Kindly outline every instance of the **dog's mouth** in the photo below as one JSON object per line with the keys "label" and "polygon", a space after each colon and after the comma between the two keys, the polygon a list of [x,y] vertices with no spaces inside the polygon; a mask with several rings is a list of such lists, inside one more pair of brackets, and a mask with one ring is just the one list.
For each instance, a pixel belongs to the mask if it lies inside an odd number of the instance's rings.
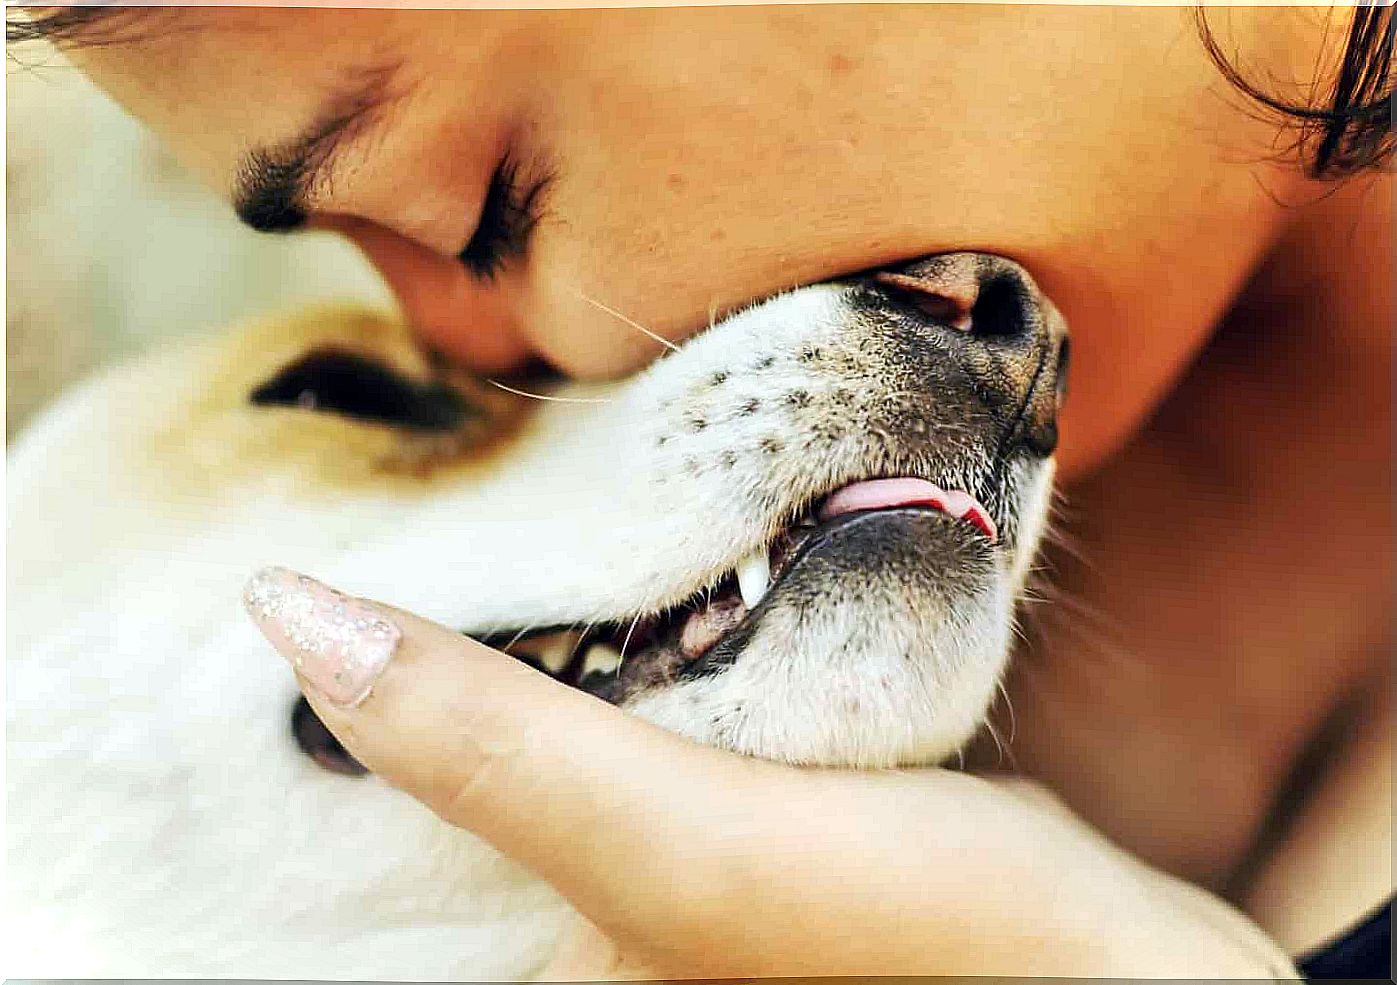
{"label": "dog's mouth", "polygon": [[945,489],[923,478],[895,477],[853,482],[818,501],[761,547],[749,553],[705,590],[662,612],[586,627],[550,627],[478,636],[481,641],[532,664],[564,682],[617,701],[618,669],[627,663],[644,662],[643,676],[658,680],[683,675],[683,668],[698,665],[777,595],[788,575],[819,555],[831,532],[858,516],[913,509],[940,513],[970,526],[991,544],[998,542],[998,529],[989,511],[975,496],[961,489]]}
{"label": "dog's mouth", "polygon": [[[885,514],[890,518],[914,510],[938,513],[968,525],[990,544],[998,543],[997,527],[988,510],[970,492],[944,489],[924,479],[901,477],[861,481],[845,486],[815,504],[763,546],[745,557],[709,588],[660,613],[585,627],[551,627],[477,635],[476,639],[532,665],[567,684],[617,703],[633,685],[671,680],[701,665],[776,598],[788,576],[830,549],[841,528]],[[366,771],[319,721],[303,697],[293,709],[292,730],[298,746],[324,769],[350,776],[363,775]]]}

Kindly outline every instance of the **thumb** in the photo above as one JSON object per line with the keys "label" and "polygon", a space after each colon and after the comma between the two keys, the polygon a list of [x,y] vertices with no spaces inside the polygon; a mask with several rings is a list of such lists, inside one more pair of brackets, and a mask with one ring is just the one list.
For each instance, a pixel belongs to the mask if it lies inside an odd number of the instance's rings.
{"label": "thumb", "polygon": [[656,936],[689,911],[696,918],[733,888],[724,837],[742,830],[755,787],[785,774],[778,766],[726,754],[679,738],[444,627],[377,603],[348,597],[304,575],[268,568],[249,581],[244,601],[263,634],[292,663],[308,699],[324,723],[360,762],[455,825],[469,829],[544,877],[611,938],[634,947],[673,945]]}

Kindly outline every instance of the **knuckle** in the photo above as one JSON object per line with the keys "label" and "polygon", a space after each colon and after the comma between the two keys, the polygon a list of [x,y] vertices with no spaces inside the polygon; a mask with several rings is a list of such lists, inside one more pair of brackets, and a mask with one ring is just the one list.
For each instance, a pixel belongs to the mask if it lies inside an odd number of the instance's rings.
{"label": "knuckle", "polygon": [[469,829],[489,811],[500,809],[511,778],[517,775],[519,764],[525,759],[526,745],[518,735],[495,736],[487,739],[475,734],[465,734],[450,745],[451,754],[430,780],[424,801],[431,810],[448,823]]}

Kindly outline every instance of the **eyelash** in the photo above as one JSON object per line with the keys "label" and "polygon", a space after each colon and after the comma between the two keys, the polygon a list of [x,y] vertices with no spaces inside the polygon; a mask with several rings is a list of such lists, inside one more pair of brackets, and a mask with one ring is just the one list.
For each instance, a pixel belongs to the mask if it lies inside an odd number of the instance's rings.
{"label": "eyelash", "polygon": [[525,188],[520,185],[518,164],[507,155],[496,167],[491,176],[475,231],[458,257],[473,275],[483,280],[492,280],[508,260],[522,255],[527,248],[529,237],[539,217],[538,210],[539,198],[547,183],[546,178],[534,181]]}

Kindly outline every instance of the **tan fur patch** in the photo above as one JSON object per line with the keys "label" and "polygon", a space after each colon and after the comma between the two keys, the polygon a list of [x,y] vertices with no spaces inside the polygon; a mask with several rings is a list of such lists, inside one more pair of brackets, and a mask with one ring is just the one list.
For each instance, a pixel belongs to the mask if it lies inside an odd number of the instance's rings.
{"label": "tan fur patch", "polygon": [[372,358],[414,379],[441,378],[400,320],[357,307],[327,306],[258,321],[196,347],[178,363],[189,379],[172,382],[172,395],[151,395],[155,404],[170,400],[156,424],[148,456],[167,484],[192,492],[274,482],[298,496],[379,489],[397,495],[427,490],[491,467],[529,417],[534,402],[460,374],[449,380],[481,415],[451,434],[413,435],[394,427],[289,407],[253,406],[247,394],[287,365],[317,348],[333,347]]}

